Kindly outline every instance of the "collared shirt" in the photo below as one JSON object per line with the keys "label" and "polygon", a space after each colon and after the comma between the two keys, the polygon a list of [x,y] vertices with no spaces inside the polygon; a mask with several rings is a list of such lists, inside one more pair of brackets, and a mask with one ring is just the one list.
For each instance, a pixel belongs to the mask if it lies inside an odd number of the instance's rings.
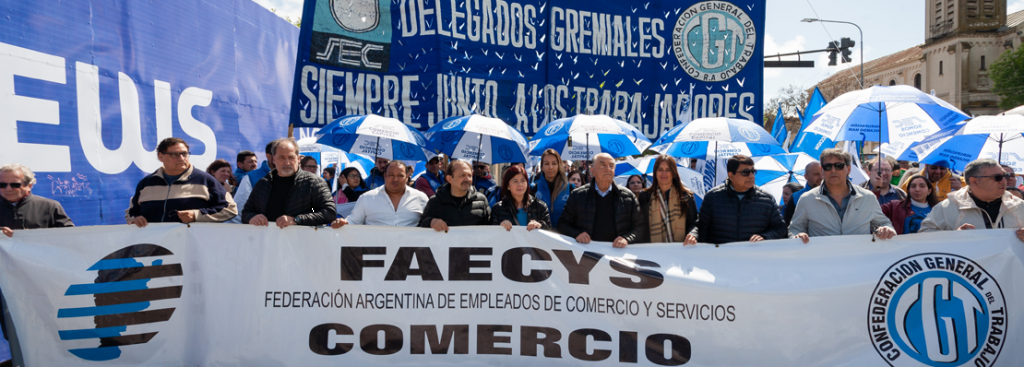
{"label": "collared shirt", "polygon": [[405,188],[405,193],[401,196],[397,210],[383,186],[372,190],[360,196],[347,220],[352,224],[412,227],[417,226],[424,211],[428,198],[423,192],[410,188]]}
{"label": "collared shirt", "polygon": [[828,198],[833,206],[836,210],[839,216],[840,223],[842,221],[845,213],[849,203],[852,196],[856,194],[855,190],[853,188],[851,183],[847,181],[849,192],[843,197],[841,205],[830,195],[826,184],[822,183],[822,194]]}
{"label": "collared shirt", "polygon": [[[888,191],[882,194],[876,194],[879,205],[883,205],[889,202],[894,201],[902,200],[907,197],[906,193],[901,189],[895,186],[889,185]],[[861,185],[861,186],[873,192],[876,192],[872,182],[870,180]]]}
{"label": "collared shirt", "polygon": [[601,191],[595,181],[594,186],[594,188],[601,197],[605,197],[612,189],[614,185],[614,183],[610,184],[607,190]]}

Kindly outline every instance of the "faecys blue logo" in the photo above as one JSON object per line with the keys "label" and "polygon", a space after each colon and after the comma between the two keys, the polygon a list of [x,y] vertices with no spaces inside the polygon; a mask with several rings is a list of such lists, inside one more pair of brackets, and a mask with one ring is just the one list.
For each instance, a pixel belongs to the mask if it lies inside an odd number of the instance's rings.
{"label": "faecys blue logo", "polygon": [[926,253],[908,257],[891,266],[884,274],[873,292],[868,313],[868,330],[873,344],[880,355],[891,366],[989,366],[994,364],[1006,340],[1008,321],[1004,296],[995,278],[974,261],[957,255],[938,253]]}
{"label": "faecys blue logo", "polygon": [[148,343],[158,334],[162,323],[170,319],[182,293],[182,268],[180,264],[164,264],[168,257],[174,254],[166,248],[152,244],[136,244],[116,251],[106,256],[86,270],[96,272],[97,276],[93,283],[71,285],[65,293],[65,298],[82,300],[91,295],[91,306],[58,309],[57,319],[61,327],[75,326],[58,332],[60,338],[75,356],[90,361],[106,361],[121,358],[123,351]]}

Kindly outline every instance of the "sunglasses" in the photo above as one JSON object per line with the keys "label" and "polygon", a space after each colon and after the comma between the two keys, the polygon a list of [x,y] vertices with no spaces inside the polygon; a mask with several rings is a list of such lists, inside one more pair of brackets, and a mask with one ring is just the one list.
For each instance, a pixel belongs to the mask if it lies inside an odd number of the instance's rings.
{"label": "sunglasses", "polygon": [[9,186],[14,189],[18,189],[22,187],[23,184],[18,182],[8,183],[4,182],[0,182],[0,189],[4,189],[8,187]]}
{"label": "sunglasses", "polygon": [[748,177],[753,174],[756,175],[757,171],[756,169],[744,169],[746,170],[735,172],[737,173],[744,177]]}
{"label": "sunglasses", "polygon": [[[1004,179],[1009,180],[1014,180],[1015,178],[1014,174],[1006,173],[997,175],[981,176],[976,176],[974,177],[981,178],[990,177],[994,179],[994,181],[998,182],[1002,182]],[[1,189],[3,187],[1,186],[0,186]]]}
{"label": "sunglasses", "polygon": [[834,168],[837,170],[842,170],[846,168],[847,166],[848,165],[844,162],[838,162],[834,163],[831,163],[821,164],[821,167],[823,171],[830,171]]}

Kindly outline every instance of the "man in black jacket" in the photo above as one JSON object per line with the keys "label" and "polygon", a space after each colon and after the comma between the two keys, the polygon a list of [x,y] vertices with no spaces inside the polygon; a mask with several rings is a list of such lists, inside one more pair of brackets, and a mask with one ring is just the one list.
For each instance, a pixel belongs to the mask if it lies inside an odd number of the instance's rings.
{"label": "man in black jacket", "polygon": [[755,186],[755,175],[754,162],[749,156],[735,155],[727,161],[728,180],[705,194],[699,213],[697,224],[684,241],[684,246],[701,242],[717,244],[742,241],[756,242],[767,239],[788,238],[788,229],[776,205],[776,201],[772,195]]}
{"label": "man in black jacket", "polygon": [[593,182],[572,191],[557,225],[561,234],[576,238],[578,243],[586,244],[592,241],[612,242],[614,247],[622,248],[631,243],[636,243],[640,238],[641,229],[646,227],[646,217],[641,215],[637,199],[630,190],[614,183],[615,162],[611,155],[604,153],[595,155],[592,166]]}
{"label": "man in black jacket", "polygon": [[20,164],[13,163],[0,166],[0,233],[8,237],[12,237],[15,230],[63,227],[73,227],[74,225],[63,209],[60,203],[54,200],[33,195],[31,191],[36,181],[34,173],[27,167]]}
{"label": "man in black jacket", "polygon": [[299,147],[293,138],[283,138],[275,141],[272,150],[275,169],[257,182],[242,212],[242,222],[259,226],[266,226],[273,220],[280,229],[292,225],[314,226],[330,224],[336,217],[336,209],[329,188],[324,180],[315,174],[299,169]]}
{"label": "man in black jacket", "polygon": [[449,227],[462,226],[489,225],[491,220],[491,210],[486,197],[474,189],[472,168],[469,162],[460,160],[450,162],[446,170],[446,183],[439,187],[434,197],[430,198],[427,203],[420,221],[419,226],[432,228],[439,232],[447,232]]}

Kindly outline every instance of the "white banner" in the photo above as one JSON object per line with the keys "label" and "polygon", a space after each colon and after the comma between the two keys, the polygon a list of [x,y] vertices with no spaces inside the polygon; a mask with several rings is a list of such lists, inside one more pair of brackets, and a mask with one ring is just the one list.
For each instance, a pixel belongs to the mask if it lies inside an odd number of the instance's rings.
{"label": "white banner", "polygon": [[0,236],[0,280],[28,366],[115,365],[279,365],[302,366],[353,365],[580,365],[582,361],[600,361],[602,365],[783,366],[1024,366],[1024,269],[1020,259],[1024,247],[1011,230],[982,230],[899,236],[895,240],[873,242],[870,236],[814,238],[807,245],[791,240],[685,247],[677,244],[635,245],[616,250],[606,243],[580,244],[549,232],[495,227],[453,228],[448,234],[421,229],[350,226],[337,230],[294,226],[286,229],[221,224],[153,225],[143,229],[123,226],[17,231],[13,239]]}

